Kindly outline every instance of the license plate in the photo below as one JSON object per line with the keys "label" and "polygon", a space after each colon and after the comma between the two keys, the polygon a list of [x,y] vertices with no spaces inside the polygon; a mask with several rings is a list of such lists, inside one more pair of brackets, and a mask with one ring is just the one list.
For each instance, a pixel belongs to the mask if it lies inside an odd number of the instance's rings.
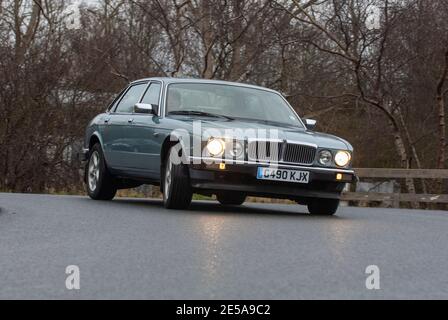
{"label": "license plate", "polygon": [[309,172],[296,170],[280,169],[274,168],[258,167],[257,174],[257,179],[266,180],[283,181],[288,182],[303,183],[305,184],[309,182]]}

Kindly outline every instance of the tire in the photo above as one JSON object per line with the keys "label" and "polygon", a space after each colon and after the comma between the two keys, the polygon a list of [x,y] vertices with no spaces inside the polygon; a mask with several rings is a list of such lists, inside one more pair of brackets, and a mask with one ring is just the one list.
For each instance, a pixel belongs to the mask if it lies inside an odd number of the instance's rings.
{"label": "tire", "polygon": [[239,192],[222,192],[217,194],[217,199],[221,205],[241,205],[245,202],[246,198],[246,195]]}
{"label": "tire", "polygon": [[115,195],[117,190],[115,182],[113,177],[108,170],[106,164],[104,156],[102,150],[101,146],[98,142],[90,149],[89,155],[88,162],[86,166],[86,178],[87,192],[90,198],[97,200],[112,200]]}
{"label": "tire", "polygon": [[338,208],[340,200],[338,199],[330,199],[318,198],[314,198],[309,201],[307,207],[308,205],[308,210],[310,214],[315,215],[330,216],[335,214]]}
{"label": "tire", "polygon": [[163,184],[163,200],[165,208],[172,209],[187,209],[191,203],[193,194],[188,173],[188,169],[186,165],[181,163],[177,164],[173,163],[172,158],[176,151],[176,145],[170,148],[164,167]]}

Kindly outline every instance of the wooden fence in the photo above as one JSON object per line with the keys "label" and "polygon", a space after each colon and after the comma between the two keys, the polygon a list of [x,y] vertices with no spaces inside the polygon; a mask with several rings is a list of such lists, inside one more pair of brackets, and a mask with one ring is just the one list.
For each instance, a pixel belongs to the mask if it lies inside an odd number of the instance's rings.
{"label": "wooden fence", "polygon": [[[398,207],[400,202],[413,202],[436,203],[448,203],[448,194],[420,194],[398,193],[387,193],[365,192],[344,192],[343,195],[342,200],[349,201],[369,201],[392,202],[394,207]],[[448,169],[398,169],[376,168],[359,168],[354,170],[360,179],[366,178],[385,179],[413,178],[418,179],[443,179],[448,182]]]}

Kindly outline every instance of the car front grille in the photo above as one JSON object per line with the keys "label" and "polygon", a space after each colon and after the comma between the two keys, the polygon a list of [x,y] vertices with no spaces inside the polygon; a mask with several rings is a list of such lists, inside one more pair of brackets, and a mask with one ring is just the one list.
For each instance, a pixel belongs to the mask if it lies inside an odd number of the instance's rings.
{"label": "car front grille", "polygon": [[251,141],[248,145],[248,158],[251,160],[256,160],[272,162],[278,162],[281,158],[281,143],[270,141]]}
{"label": "car front grille", "polygon": [[314,162],[316,154],[316,147],[308,145],[292,143],[287,143],[272,141],[250,141],[248,144],[248,159],[254,161],[279,162],[291,163],[305,165],[310,165]]}
{"label": "car front grille", "polygon": [[308,165],[313,163],[315,158],[316,152],[316,148],[312,146],[306,145],[297,144],[293,144],[287,143],[285,152],[283,160],[284,162],[293,163],[304,164]]}

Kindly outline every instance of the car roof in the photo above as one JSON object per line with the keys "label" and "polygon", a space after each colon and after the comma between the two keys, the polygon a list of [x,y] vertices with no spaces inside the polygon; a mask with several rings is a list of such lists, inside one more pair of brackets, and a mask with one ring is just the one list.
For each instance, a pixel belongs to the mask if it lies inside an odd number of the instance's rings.
{"label": "car roof", "polygon": [[215,80],[195,78],[185,78],[163,77],[152,77],[150,78],[146,78],[135,80],[131,84],[143,81],[154,80],[162,81],[166,84],[179,83],[201,83],[216,84],[229,85],[259,89],[263,90],[270,91],[277,93],[277,91],[264,87],[243,83],[227,81],[219,80]]}

